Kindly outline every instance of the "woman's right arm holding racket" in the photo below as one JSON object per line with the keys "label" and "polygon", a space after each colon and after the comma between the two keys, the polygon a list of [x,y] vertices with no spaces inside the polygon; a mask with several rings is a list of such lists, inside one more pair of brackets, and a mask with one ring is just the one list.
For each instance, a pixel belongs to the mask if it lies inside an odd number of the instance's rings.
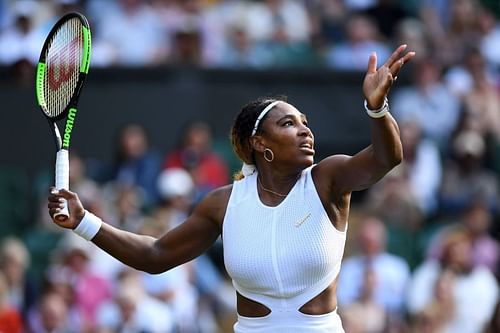
{"label": "woman's right arm holding racket", "polygon": [[[157,239],[149,236],[141,235],[118,229],[103,222],[97,234],[90,240],[100,248],[125,264],[139,270],[145,271],[149,273],[160,273],[189,261],[206,251],[215,241],[221,233],[222,222],[231,189],[230,185],[211,192],[203,199],[184,223]],[[65,190],[58,191],[51,187],[48,199],[49,213],[55,223],[63,228],[74,229],[79,225],[86,213],[76,193]],[[64,223],[53,218],[60,208],[61,203],[60,199],[67,199],[70,213],[69,217]]]}

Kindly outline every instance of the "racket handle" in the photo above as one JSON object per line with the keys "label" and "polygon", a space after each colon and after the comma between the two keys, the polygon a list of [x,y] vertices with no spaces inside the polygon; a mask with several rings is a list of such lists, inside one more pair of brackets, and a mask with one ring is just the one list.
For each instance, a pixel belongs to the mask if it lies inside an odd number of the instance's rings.
{"label": "racket handle", "polygon": [[[69,190],[69,151],[65,149],[62,149],[57,152],[56,158],[55,175],[55,186],[58,190],[63,189]],[[59,212],[54,215],[57,220],[62,221],[68,219],[69,213],[66,200],[62,203],[63,207]]]}

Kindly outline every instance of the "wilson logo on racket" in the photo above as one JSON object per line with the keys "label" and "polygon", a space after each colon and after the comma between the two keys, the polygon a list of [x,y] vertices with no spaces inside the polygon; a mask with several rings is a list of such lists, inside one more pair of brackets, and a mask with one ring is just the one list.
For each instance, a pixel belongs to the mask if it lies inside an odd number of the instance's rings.
{"label": "wilson logo on racket", "polygon": [[78,35],[67,45],[65,49],[61,50],[58,49],[55,53],[51,54],[51,66],[48,66],[47,78],[50,89],[57,90],[61,87],[61,85],[71,80],[76,70],[80,65],[79,60],[77,55],[81,48],[81,39]]}
{"label": "wilson logo on racket", "polygon": [[73,126],[77,111],[78,110],[74,108],[70,108],[68,114],[64,133],[62,146],[65,148],[68,148],[70,143],[71,134],[73,127]]}

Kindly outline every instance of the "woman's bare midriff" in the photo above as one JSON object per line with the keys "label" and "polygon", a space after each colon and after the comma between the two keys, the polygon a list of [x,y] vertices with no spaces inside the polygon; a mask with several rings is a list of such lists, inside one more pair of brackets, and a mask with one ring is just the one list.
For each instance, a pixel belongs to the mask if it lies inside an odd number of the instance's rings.
{"label": "woman's bare midriff", "polygon": [[[329,313],[335,310],[337,306],[336,292],[337,284],[337,278],[331,285],[314,298],[310,300],[299,309],[300,312],[310,315],[320,315]],[[241,316],[250,317],[263,317],[271,313],[271,309],[260,303],[243,296],[237,292],[237,311]]]}

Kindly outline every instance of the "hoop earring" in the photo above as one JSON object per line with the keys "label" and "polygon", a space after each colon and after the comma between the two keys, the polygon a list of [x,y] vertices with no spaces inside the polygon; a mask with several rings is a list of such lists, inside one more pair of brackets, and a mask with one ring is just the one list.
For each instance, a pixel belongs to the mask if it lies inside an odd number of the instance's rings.
{"label": "hoop earring", "polygon": [[[268,148],[265,148],[264,151],[263,156],[266,161],[270,163],[274,160],[274,154],[272,150]],[[270,154],[270,157],[267,157],[269,156],[265,154]]]}

